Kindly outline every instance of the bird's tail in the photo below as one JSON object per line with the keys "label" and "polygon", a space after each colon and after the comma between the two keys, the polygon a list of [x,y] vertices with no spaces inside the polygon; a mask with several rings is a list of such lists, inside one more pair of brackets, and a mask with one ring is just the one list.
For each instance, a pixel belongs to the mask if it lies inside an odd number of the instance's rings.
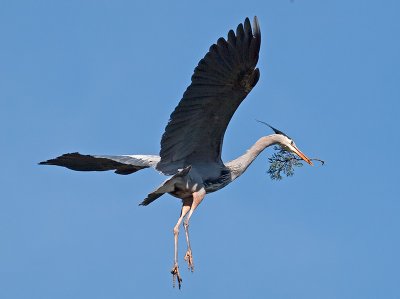
{"label": "bird's tail", "polygon": [[155,168],[161,157],[154,155],[123,155],[119,156],[99,155],[84,155],[77,153],[71,153],[65,154],[56,158],[38,163],[41,165],[53,165],[62,166],[77,171],[101,171],[114,170],[118,174],[125,175],[130,174],[142,169],[150,167]]}
{"label": "bird's tail", "polygon": [[186,176],[189,172],[192,166],[188,166],[182,170],[175,174],[175,175],[168,179],[160,186],[154,191],[148,194],[147,198],[142,201],[139,205],[143,206],[147,206],[155,200],[160,197],[166,193],[173,192],[175,189],[175,184],[181,177]]}

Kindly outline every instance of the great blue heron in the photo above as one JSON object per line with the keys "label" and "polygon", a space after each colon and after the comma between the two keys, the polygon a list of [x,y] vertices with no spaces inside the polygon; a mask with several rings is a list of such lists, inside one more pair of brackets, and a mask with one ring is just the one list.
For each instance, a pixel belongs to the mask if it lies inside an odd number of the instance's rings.
{"label": "great blue heron", "polygon": [[173,229],[174,237],[174,264],[171,272],[180,287],[182,281],[178,266],[178,234],[182,220],[186,236],[187,251],[184,257],[190,270],[194,270],[193,260],[189,237],[189,221],[196,208],[202,201],[206,194],[219,190],[239,177],[262,151],[270,145],[277,144],[289,151],[294,153],[312,166],[312,161],[297,148],[293,140],[280,131],[272,127],[274,134],[262,137],[243,155],[225,164],[221,159],[221,153],[224,134],[231,118],[238,107],[259,80],[259,70],[256,66],[259,56],[261,33],[257,17],[254,17],[253,30],[247,17],[243,24],[239,24],[235,32],[230,29],[227,39],[219,38],[195,69],[189,86],[171,116],[161,140],[160,155],[123,155],[119,156],[99,155],[84,155],[77,153],[70,153],[39,163],[47,165],[56,165],[79,171],[99,171],[114,170],[118,174],[130,174],[145,168],[152,167],[170,177],[159,187],[148,195],[139,205],[146,206],[164,194],[168,193],[182,200],[182,207],[179,219]]}

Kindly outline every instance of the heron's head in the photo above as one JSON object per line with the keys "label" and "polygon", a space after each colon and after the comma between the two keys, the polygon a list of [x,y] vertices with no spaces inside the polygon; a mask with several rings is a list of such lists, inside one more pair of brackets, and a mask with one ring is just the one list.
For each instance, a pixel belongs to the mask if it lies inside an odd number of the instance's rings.
{"label": "heron's head", "polygon": [[294,141],[294,140],[287,135],[281,131],[264,122],[260,121],[258,121],[268,126],[278,135],[278,139],[277,141],[280,146],[285,150],[294,153],[306,162],[311,165],[313,165],[312,161],[304,154],[299,150]]}

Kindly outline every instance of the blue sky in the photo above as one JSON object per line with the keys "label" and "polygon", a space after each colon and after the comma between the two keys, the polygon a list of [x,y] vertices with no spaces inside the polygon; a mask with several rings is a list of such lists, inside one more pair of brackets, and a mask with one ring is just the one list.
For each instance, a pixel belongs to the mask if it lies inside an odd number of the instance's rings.
{"label": "blue sky", "polygon": [[[3,1],[0,10],[0,122],[2,166],[0,172],[1,189],[0,212],[0,298],[190,298],[219,297],[242,298],[399,298],[400,205],[398,191],[399,105],[400,51],[399,1],[344,1],[270,0],[264,1],[146,1]],[[179,215],[180,202],[171,196],[165,196],[146,208],[137,204],[165,178],[149,169],[129,176],[119,176],[112,173],[78,173],[63,168],[38,166],[37,162],[68,152],[107,154],[158,154],[161,135],[171,113],[189,82],[194,68],[213,43],[247,17],[259,16],[263,38],[259,64],[262,78],[234,116],[226,134],[223,156],[226,161],[239,155],[261,136],[272,133],[253,119],[267,121],[293,138],[304,154],[325,159],[327,165],[297,169],[294,177],[277,182],[271,181],[266,173],[271,149],[262,154],[242,177],[224,189],[207,196],[191,220],[191,235],[195,266],[195,273],[187,272],[183,259],[186,244],[180,235],[180,263],[184,289],[172,289],[173,240],[172,229]]]}

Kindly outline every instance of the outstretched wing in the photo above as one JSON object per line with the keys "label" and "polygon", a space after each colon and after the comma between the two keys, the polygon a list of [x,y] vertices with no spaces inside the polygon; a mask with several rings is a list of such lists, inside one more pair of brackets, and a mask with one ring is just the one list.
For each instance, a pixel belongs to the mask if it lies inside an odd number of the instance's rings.
{"label": "outstretched wing", "polygon": [[228,124],[237,108],[256,84],[259,78],[259,70],[255,68],[258,60],[261,40],[261,35],[258,20],[254,16],[253,29],[248,18],[246,18],[244,24],[239,24],[235,33],[230,29],[227,40],[223,38],[218,39],[217,44],[213,44],[209,51],[194,70],[191,84],[184,93],[183,97],[171,115],[169,122],[162,137],[160,155],[161,159],[156,168],[166,174],[173,174],[186,166],[207,163],[213,163],[222,167],[221,152],[224,135]]}
{"label": "outstretched wing", "polygon": [[77,153],[68,153],[53,159],[52,159],[38,163],[41,165],[54,165],[61,166],[78,171],[102,171],[115,170],[115,173],[123,175],[130,174],[142,169],[155,166],[160,160],[159,156],[149,155],[124,155],[120,156],[98,155],[84,155]]}

